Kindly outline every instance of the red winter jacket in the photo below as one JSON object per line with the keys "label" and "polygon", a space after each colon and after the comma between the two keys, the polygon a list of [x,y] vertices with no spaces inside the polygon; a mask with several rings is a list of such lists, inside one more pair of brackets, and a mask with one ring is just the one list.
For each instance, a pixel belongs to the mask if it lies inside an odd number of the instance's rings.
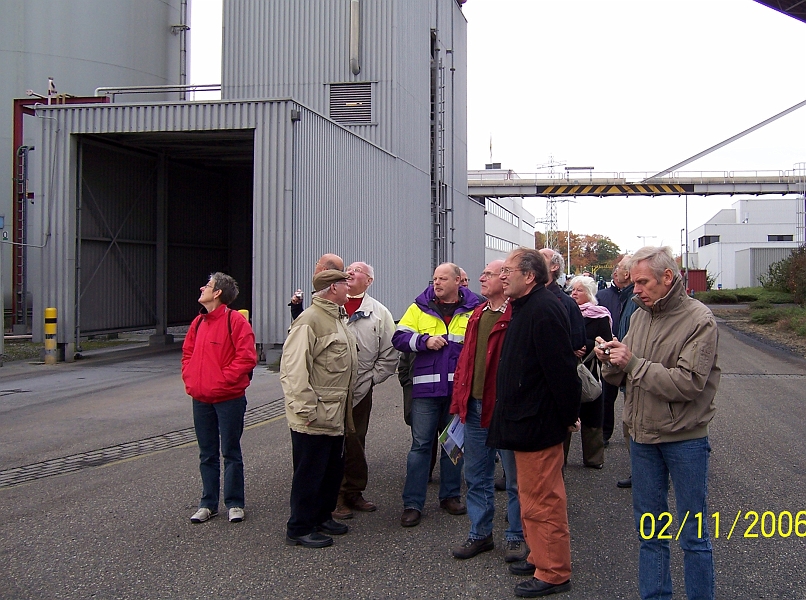
{"label": "red winter jacket", "polygon": [[[249,374],[257,363],[254,332],[242,314],[221,305],[211,313],[202,313],[194,319],[188,330],[182,349],[182,375],[187,394],[200,402],[214,403],[242,397],[250,382]],[[227,312],[231,312],[228,324]]]}
{"label": "red winter jacket", "polygon": [[[468,400],[471,394],[478,332],[478,326],[482,312],[487,303],[485,302],[474,310],[469,320],[465,334],[464,344],[455,369],[450,413],[459,415],[462,422],[466,421]],[[508,304],[504,312],[493,327],[488,340],[485,364],[486,371],[485,375],[482,402],[481,427],[487,428],[491,420],[496,398],[496,382],[497,370],[503,342],[511,317],[512,311],[511,304]]]}

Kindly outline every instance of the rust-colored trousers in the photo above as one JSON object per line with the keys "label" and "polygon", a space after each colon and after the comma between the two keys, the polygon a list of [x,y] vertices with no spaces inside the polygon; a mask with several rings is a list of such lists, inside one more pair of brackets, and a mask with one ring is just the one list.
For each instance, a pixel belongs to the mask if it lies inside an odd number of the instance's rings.
{"label": "rust-colored trousers", "polygon": [[561,443],[552,447],[534,452],[514,451],[518,477],[518,487],[524,535],[531,552],[526,560],[536,566],[535,577],[550,584],[561,584],[570,579],[571,569],[570,535],[568,523],[566,494],[562,473],[564,457],[563,444]]}

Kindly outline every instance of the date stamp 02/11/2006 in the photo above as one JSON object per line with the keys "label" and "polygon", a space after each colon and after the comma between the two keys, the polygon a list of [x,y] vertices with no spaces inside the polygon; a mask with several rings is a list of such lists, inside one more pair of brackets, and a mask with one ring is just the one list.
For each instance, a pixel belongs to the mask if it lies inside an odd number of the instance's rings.
{"label": "date stamp 02/11/2006", "polygon": [[[770,538],[775,537],[786,538],[794,536],[801,538],[806,537],[806,510],[794,512],[782,511],[777,513],[770,511],[759,512],[752,510],[744,511],[738,510],[725,539],[730,540],[734,533],[744,538]],[[679,526],[673,528],[674,516],[666,511],[656,516],[651,513],[645,513],[641,516],[639,533],[644,540],[656,539],[678,540],[684,526],[697,527],[697,537],[702,538],[707,534],[709,517],[701,512],[691,514],[686,512]],[[722,535],[721,524],[721,514],[718,510],[710,515],[710,519],[713,524],[713,538],[718,538]],[[740,519],[742,519],[739,529],[744,531],[736,531]]]}

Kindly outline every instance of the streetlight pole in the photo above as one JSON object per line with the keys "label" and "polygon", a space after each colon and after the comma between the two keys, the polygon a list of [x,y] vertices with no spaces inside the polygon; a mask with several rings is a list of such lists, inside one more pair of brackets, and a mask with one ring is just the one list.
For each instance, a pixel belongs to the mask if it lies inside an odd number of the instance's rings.
{"label": "streetlight pole", "polygon": [[645,246],[646,244],[645,240],[648,238],[653,239],[658,237],[653,235],[652,236],[648,235],[638,235],[636,236],[640,239],[642,239],[642,246]]}

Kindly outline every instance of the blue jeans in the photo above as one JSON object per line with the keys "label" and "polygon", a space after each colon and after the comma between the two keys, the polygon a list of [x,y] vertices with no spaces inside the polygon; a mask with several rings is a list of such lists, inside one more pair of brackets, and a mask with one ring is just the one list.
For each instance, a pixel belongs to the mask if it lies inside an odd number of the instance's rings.
{"label": "blue jeans", "polygon": [[199,507],[217,511],[219,503],[220,473],[219,438],[221,453],[224,458],[224,503],[227,508],[245,507],[244,482],[244,470],[240,442],[244,427],[244,418],[247,401],[244,397],[217,403],[206,403],[193,399],[193,413],[195,430],[199,447],[200,469],[203,486],[203,492]]}
{"label": "blue jeans", "polygon": [[517,473],[514,451],[498,449],[498,452],[501,459],[506,481],[507,503],[507,512],[508,526],[505,532],[505,539],[508,541],[524,541],[524,537],[521,514],[521,508],[518,494]]}
{"label": "blue jeans", "polygon": [[[449,413],[451,397],[436,397],[432,398],[412,398],[411,424],[412,444],[407,459],[407,474],[402,496],[404,509],[412,508],[422,512],[425,501],[429,474],[432,445],[435,441],[435,432],[444,430],[452,417]],[[455,466],[443,449],[440,449],[440,500],[460,496],[462,466],[463,458]]]}
{"label": "blue jeans", "polygon": [[[710,446],[707,437],[690,440],[655,444],[640,444],[631,439],[632,492],[634,517],[640,540],[639,563],[639,591],[642,599],[667,600],[672,599],[672,582],[670,570],[670,539],[659,539],[659,531],[672,519],[659,516],[668,510],[668,487],[670,475],[675,493],[677,516],[663,534],[675,537],[685,516],[686,522],[679,536],[680,546],[684,553],[685,588],[688,600],[713,600],[715,583],[712,547],[707,526],[707,487]],[[654,535],[650,535],[653,518],[655,524]],[[641,518],[644,517],[644,530],[641,536]]]}
{"label": "blue jeans", "polygon": [[467,487],[467,509],[471,524],[469,539],[484,539],[492,533],[495,504],[494,495],[495,449],[485,446],[489,429],[481,427],[481,416],[482,402],[474,398],[468,398],[466,421],[464,431],[464,470]]}

